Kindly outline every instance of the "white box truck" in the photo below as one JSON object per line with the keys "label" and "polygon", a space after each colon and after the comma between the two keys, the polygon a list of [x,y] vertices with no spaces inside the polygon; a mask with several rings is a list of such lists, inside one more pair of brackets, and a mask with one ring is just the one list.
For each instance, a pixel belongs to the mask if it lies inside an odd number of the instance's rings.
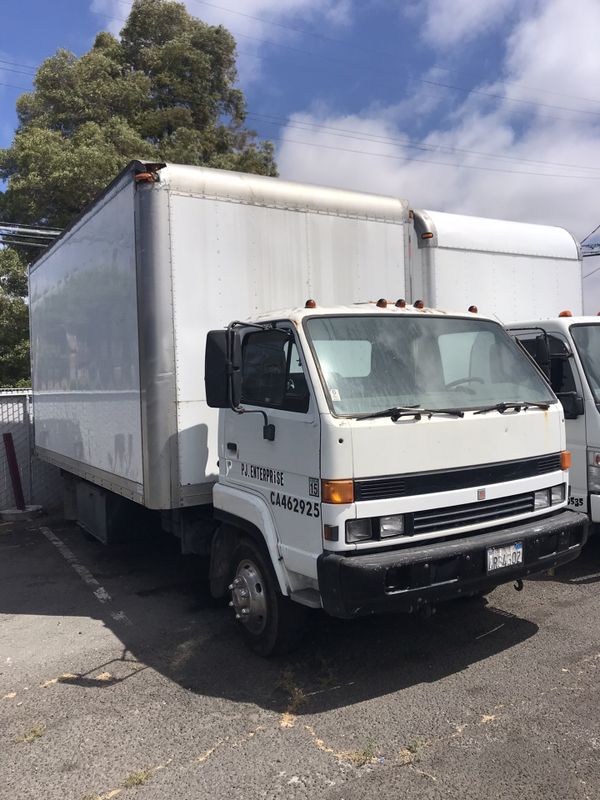
{"label": "white box truck", "polygon": [[209,554],[211,593],[228,598],[245,637],[255,650],[266,655],[287,648],[301,630],[301,615],[310,606],[346,618],[388,610],[423,611],[442,600],[485,592],[499,584],[566,563],[578,555],[587,536],[586,517],[566,510],[568,466],[562,408],[532,363],[496,321],[464,312],[455,314],[410,306],[403,298],[406,290],[408,206],[401,200],[201,168],[133,162],[30,269],[30,283],[35,440],[39,455],[64,469],[76,517],[89,530],[106,540],[130,524],[135,508],[155,511],[165,528],[180,536],[183,550]]}
{"label": "white box truck", "polygon": [[[581,248],[571,234],[563,228],[429,211],[412,211],[414,225],[409,234],[411,243],[410,280],[414,290],[432,304],[455,308],[474,306],[482,313],[493,315],[502,322],[538,363],[564,407],[568,446],[573,458],[570,476],[569,506],[586,512],[594,524],[600,523],[600,317],[584,315],[584,297],[587,315],[600,310],[600,291],[596,290],[600,272],[591,268],[582,274]],[[594,297],[598,306],[591,310]]]}

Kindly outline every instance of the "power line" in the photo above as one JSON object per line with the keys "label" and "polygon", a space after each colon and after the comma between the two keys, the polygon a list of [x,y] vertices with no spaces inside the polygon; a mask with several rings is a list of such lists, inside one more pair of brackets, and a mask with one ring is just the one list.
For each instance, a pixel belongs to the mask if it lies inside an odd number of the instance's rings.
{"label": "power line", "polygon": [[[353,138],[357,140],[378,142],[382,143],[386,141],[401,143],[415,149],[421,149],[427,151],[437,151],[460,152],[471,155],[515,161],[526,163],[536,163],[543,165],[580,169],[590,169],[590,167],[580,165],[568,164],[563,164],[555,162],[546,162],[487,153],[443,146],[427,145],[409,140],[394,139],[391,137],[375,137],[362,134],[361,136],[347,136],[343,134],[355,134],[359,132],[346,129],[335,128],[314,123],[302,123],[301,121],[291,122],[289,119],[284,121],[292,127],[296,127],[304,130],[311,127],[315,127],[333,131],[335,136],[343,135],[343,138]],[[539,172],[529,172],[521,170],[505,170],[496,168],[471,165],[448,164],[447,162],[437,162],[426,159],[411,158],[412,161],[421,161],[436,164],[443,166],[450,166],[484,170],[504,172],[516,174],[526,174],[547,177],[560,177],[580,179],[594,179],[593,176],[561,175]],[[455,87],[449,86],[445,88],[458,89],[470,92],[485,94],[500,99],[512,99],[476,90],[468,90],[461,87]],[[0,82],[0,85],[7,86],[28,91],[26,87]],[[426,83],[436,86],[440,86],[444,87],[445,85],[423,79],[422,80]],[[387,154],[364,153],[370,155],[382,157],[395,157]],[[318,145],[314,143],[296,142],[299,144],[326,147],[325,145]],[[571,109],[559,107],[555,107],[563,110],[572,111],[578,111],[575,109]],[[276,124],[269,121],[267,115],[263,115],[266,119],[266,124]],[[262,58],[258,55],[247,53],[255,57]],[[248,115],[259,117],[262,115],[254,114]],[[589,112],[585,111],[582,113],[589,113],[594,114],[597,112]],[[104,14],[99,15],[114,19]],[[344,148],[328,148],[335,149],[344,150]],[[531,102],[529,101],[523,101],[517,100],[517,102]],[[547,104],[535,104],[545,106]],[[591,169],[599,169],[592,166]],[[354,152],[349,149],[348,152]],[[278,119],[274,117],[270,119]]]}
{"label": "power line", "polygon": [[9,222],[0,222],[0,229],[7,228],[20,228],[34,230],[49,235],[53,235],[62,233],[62,229],[50,226],[46,226],[42,224],[33,225],[33,224]]}
{"label": "power line", "polygon": [[[600,111],[593,111],[568,107],[511,97],[479,89],[443,83],[424,78],[413,78],[414,81],[439,88],[471,94],[475,94],[503,101],[553,110],[560,110],[578,114],[583,114],[600,117]],[[200,0],[193,1],[269,24],[275,25],[327,39],[331,37],[324,37],[320,34],[315,34],[280,23],[271,22],[240,12]],[[127,23],[126,19],[90,10],[96,15],[116,21]],[[266,56],[242,51],[238,49],[238,53],[261,60],[265,60]],[[312,56],[322,57],[320,54],[298,48],[292,48],[297,51]],[[366,67],[378,74],[392,75],[392,73],[385,73],[376,68]],[[264,43],[269,41],[256,37],[245,36],[248,38],[254,38]],[[347,60],[337,59],[342,63],[351,64]],[[355,49],[366,49],[359,47]],[[126,0],[119,0],[120,3]],[[352,63],[353,67],[357,65]]]}
{"label": "power line", "polygon": [[30,77],[35,77],[35,74],[30,72],[26,72],[23,70],[10,67],[6,66],[0,66],[0,73],[5,72],[11,72],[16,73]]}
{"label": "power line", "polygon": [[[397,54],[361,46],[351,41],[329,36],[313,31],[242,12],[204,0],[190,0],[192,2],[217,9],[262,23],[286,29],[312,37],[340,44],[347,47],[351,47],[353,51],[359,50],[367,53],[395,58]],[[555,92],[546,89],[523,86],[532,91],[540,91],[586,102],[600,103],[600,99],[592,99],[579,96]],[[434,67],[434,69],[461,74],[470,74],[463,71],[440,67]],[[497,83],[509,86],[516,84],[511,82],[498,80]],[[123,4],[129,5],[126,0],[117,0]]]}
{"label": "power line", "polygon": [[282,137],[269,137],[273,140],[305,146],[314,147],[359,155],[376,157],[402,161],[410,165],[412,162],[427,163],[445,167],[511,174],[551,178],[586,180],[600,180],[600,176],[555,174],[520,170],[512,170],[474,165],[451,163],[427,159],[413,158],[406,159],[402,156],[383,153],[374,153],[362,150],[352,149],[311,142],[299,141]]}
{"label": "power line", "polygon": [[343,138],[350,138],[362,141],[372,141],[376,143],[389,143],[400,144],[409,148],[423,150],[427,152],[446,152],[450,154],[463,154],[489,158],[535,164],[546,166],[561,167],[586,170],[587,169],[600,170],[600,167],[591,167],[587,165],[545,161],[479,151],[434,144],[426,144],[413,140],[367,133],[351,129],[334,127],[312,122],[305,122],[288,117],[278,117],[251,112],[246,117],[253,118],[258,118],[266,124],[275,125],[285,125],[309,131],[314,128],[330,132],[334,135],[343,134],[354,134]]}
{"label": "power line", "polygon": [[9,60],[0,59],[0,64],[5,64],[16,67],[21,67],[35,72],[36,67],[29,65],[16,62]]}
{"label": "power line", "polygon": [[25,87],[8,83],[2,82],[0,82],[0,86],[3,86],[21,90],[26,91],[30,91],[32,87]]}
{"label": "power line", "polygon": [[16,226],[12,228],[7,226],[0,225],[0,236],[17,236],[48,241],[52,241],[60,235],[59,233],[48,234],[36,231],[36,230],[17,227]]}
{"label": "power line", "polygon": [[20,237],[12,236],[10,237],[0,236],[0,243],[5,245],[33,247],[47,248],[51,242],[42,242],[38,240],[28,240]]}

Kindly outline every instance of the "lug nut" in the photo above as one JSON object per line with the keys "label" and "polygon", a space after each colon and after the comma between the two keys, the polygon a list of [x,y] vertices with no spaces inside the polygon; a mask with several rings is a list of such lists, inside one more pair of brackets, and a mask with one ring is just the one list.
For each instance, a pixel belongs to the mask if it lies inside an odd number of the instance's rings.
{"label": "lug nut", "polygon": [[229,607],[233,607],[234,605],[233,601],[229,601],[228,605]]}
{"label": "lug nut", "polygon": [[237,614],[236,612],[235,618],[239,620],[240,618],[240,614]]}
{"label": "lug nut", "polygon": [[241,589],[239,593],[241,597],[245,598],[248,597],[248,591],[245,589]]}
{"label": "lug nut", "polygon": [[246,616],[250,614],[250,610],[246,608],[245,608],[241,610],[241,614],[245,616]]}
{"label": "lug nut", "polygon": [[234,589],[234,585],[233,583],[228,586],[228,590],[230,590],[230,591]]}

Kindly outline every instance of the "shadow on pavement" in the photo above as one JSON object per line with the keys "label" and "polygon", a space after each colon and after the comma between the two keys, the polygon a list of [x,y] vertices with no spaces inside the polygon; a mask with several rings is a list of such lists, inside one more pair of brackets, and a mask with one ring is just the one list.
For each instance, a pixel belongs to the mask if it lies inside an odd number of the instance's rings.
{"label": "shadow on pavement", "polygon": [[[143,549],[139,544],[109,549],[84,535],[73,525],[57,520],[30,525],[26,531],[0,532],[0,613],[88,617],[100,619],[123,644],[122,657],[108,665],[101,663],[85,674],[61,676],[60,683],[100,689],[125,679],[147,665],[193,693],[254,704],[280,713],[286,710],[295,691],[303,697],[294,713],[316,713],[386,695],[420,683],[434,682],[533,637],[539,628],[533,623],[495,608],[482,599],[460,601],[443,606],[434,617],[380,616],[353,621],[336,620],[315,612],[306,640],[298,651],[283,659],[264,660],[251,653],[243,644],[230,610],[211,601],[203,576],[205,565],[200,559],[178,554],[177,542],[167,537],[151,538]],[[38,528],[47,523],[110,595],[111,601],[103,604]],[[124,613],[130,624],[114,619],[116,611]],[[110,677],[105,679],[95,673],[104,669]]]}

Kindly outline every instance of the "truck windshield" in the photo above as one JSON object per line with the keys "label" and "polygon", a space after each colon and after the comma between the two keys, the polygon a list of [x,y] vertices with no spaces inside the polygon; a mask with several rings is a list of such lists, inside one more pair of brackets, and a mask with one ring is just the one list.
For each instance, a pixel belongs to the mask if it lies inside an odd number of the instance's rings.
{"label": "truck windshield", "polygon": [[501,403],[554,403],[555,398],[536,369],[500,325],[486,320],[402,315],[394,316],[381,314],[307,318],[305,328],[319,366],[325,391],[335,414],[342,416],[369,414],[392,407],[415,407],[473,410]]}
{"label": "truck windshield", "polygon": [[596,324],[583,324],[581,325],[573,325],[570,329],[571,335],[574,341],[596,404],[600,404],[600,325]]}

